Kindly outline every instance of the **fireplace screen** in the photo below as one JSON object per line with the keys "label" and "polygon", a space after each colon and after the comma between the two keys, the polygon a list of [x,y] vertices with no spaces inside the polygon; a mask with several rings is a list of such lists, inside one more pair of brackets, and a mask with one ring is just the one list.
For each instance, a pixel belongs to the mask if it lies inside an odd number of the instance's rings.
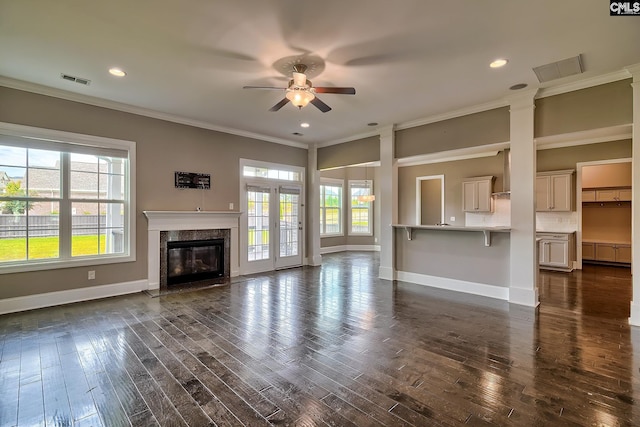
{"label": "fireplace screen", "polygon": [[167,285],[171,285],[217,278],[224,276],[224,239],[212,239],[210,240],[197,240],[187,241],[167,242]]}

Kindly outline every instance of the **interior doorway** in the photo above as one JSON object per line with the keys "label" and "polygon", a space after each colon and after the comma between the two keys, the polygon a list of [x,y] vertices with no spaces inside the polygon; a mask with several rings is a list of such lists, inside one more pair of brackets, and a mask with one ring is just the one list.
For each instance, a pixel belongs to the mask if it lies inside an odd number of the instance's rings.
{"label": "interior doorway", "polygon": [[577,163],[577,193],[576,197],[578,217],[578,230],[576,238],[577,268],[582,269],[584,263],[589,263],[625,267],[631,267],[631,247],[632,239],[631,228],[632,208],[631,191],[632,187],[631,166],[631,159],[625,158],[581,163]]}
{"label": "interior doorway", "polygon": [[431,176],[422,176],[416,177],[416,224],[421,225],[431,225],[442,224],[445,222],[444,201],[444,175],[435,175]]}

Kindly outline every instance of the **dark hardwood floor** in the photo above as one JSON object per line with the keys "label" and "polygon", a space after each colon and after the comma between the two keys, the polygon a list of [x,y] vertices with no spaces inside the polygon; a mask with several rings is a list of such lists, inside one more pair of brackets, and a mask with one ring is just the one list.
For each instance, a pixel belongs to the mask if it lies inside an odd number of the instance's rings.
{"label": "dark hardwood floor", "polygon": [[517,426],[640,426],[640,328],[628,326],[631,285],[629,269],[589,266],[574,274],[545,272],[540,275],[540,307],[538,311],[494,300],[379,279],[376,254],[351,253],[324,256],[322,268],[300,268],[244,278],[229,286],[155,297],[140,294],[0,316],[0,426],[153,426],[259,426],[263,425],[400,426],[512,425]]}

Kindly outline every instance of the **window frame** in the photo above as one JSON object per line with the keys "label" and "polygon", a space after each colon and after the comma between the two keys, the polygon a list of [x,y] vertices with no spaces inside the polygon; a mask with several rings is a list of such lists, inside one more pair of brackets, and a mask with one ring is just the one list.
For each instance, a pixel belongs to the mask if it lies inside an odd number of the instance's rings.
{"label": "window frame", "polygon": [[348,183],[349,196],[348,201],[348,236],[373,236],[373,201],[367,202],[368,206],[368,231],[364,232],[357,232],[353,231],[353,208],[352,188],[369,188],[370,192],[370,195],[374,195],[373,180],[364,179],[366,180],[349,180]]}
{"label": "window frame", "polygon": [[[0,263],[0,274],[56,269],[128,262],[136,261],[136,142],[102,137],[0,122],[0,135],[5,136],[33,139],[36,148],[39,141],[49,144],[60,144],[60,152],[69,153],[64,146],[77,146],[89,154],[101,156],[100,150],[115,150],[126,151],[128,154],[124,176],[125,181],[124,214],[124,225],[123,252],[115,254],[102,254],[72,257],[69,252],[68,257],[60,258],[65,254],[59,254],[57,258],[34,259],[6,262]],[[71,213],[60,213],[59,239],[69,239],[69,245],[72,231],[71,226]],[[63,188],[66,184],[68,193],[68,177],[63,171],[61,179],[61,190],[65,193]],[[59,199],[71,202],[73,199],[70,194],[63,194]],[[103,201],[96,198],[95,203]]]}
{"label": "window frame", "polygon": [[[341,237],[345,235],[344,218],[344,208],[345,202],[344,181],[340,179],[330,178],[320,178],[320,222],[319,226],[325,226],[320,229],[320,238],[331,237]],[[325,186],[340,187],[340,198],[339,215],[338,215],[340,231],[336,233],[326,233],[326,207],[324,204],[325,196],[323,187]]]}

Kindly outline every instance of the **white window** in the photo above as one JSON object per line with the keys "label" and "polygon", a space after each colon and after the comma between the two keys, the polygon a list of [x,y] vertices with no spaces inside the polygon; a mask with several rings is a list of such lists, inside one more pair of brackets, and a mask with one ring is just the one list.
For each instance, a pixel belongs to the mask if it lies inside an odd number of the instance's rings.
{"label": "white window", "polygon": [[333,236],[339,236],[343,235],[342,219],[343,203],[343,181],[334,179],[322,178],[320,188],[320,235],[324,237]]}
{"label": "white window", "polygon": [[374,199],[373,192],[372,181],[368,180],[361,180],[359,181],[349,181],[349,235],[372,235],[372,204]]}
{"label": "white window", "polygon": [[135,143],[0,123],[0,273],[35,270],[135,260],[133,189],[133,162],[135,158]]}
{"label": "white window", "polygon": [[302,174],[298,171],[278,169],[277,167],[261,166],[243,166],[243,177],[249,177],[262,178],[289,181],[300,182]]}

